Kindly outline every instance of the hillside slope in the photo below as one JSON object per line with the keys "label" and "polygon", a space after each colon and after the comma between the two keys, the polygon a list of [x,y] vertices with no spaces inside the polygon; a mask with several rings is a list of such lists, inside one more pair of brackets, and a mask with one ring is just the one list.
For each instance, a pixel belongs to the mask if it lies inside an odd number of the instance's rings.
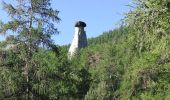
{"label": "hillside slope", "polygon": [[[129,99],[145,99],[143,100],[150,99],[168,99],[170,92],[170,83],[169,79],[170,75],[170,69],[169,42],[170,36],[167,36],[160,39],[156,39],[153,44],[149,45],[155,47],[152,49],[147,49],[144,47],[141,49],[141,45],[136,35],[139,34],[134,34],[134,30],[129,28],[119,28],[121,29],[116,29],[107,33],[107,32],[97,38],[89,39],[89,47],[80,51],[77,57],[77,59],[81,65],[88,68],[88,70],[91,76],[90,87],[85,96],[86,99],[95,99],[97,96],[97,99],[110,99],[115,98],[113,99],[119,98],[124,100]],[[146,44],[142,46],[148,46],[149,44]]]}
{"label": "hillside slope", "polygon": [[[25,86],[29,86],[30,91],[28,97],[31,99],[43,99],[50,100],[48,99],[56,100],[95,100],[170,100],[170,27],[170,3],[166,0],[134,0],[136,5],[133,10],[126,14],[125,20],[125,25],[117,29],[104,33],[98,37],[89,39],[88,42],[89,46],[86,48],[78,50],[76,55],[70,60],[68,58],[68,46],[57,46],[53,45],[48,48],[38,48],[32,55],[30,59],[31,64],[29,74],[30,81],[26,85],[23,75],[23,65],[25,64],[24,57],[24,48],[20,50],[10,49],[5,51],[6,56],[1,52],[0,67],[0,99],[24,99],[25,95]],[[4,43],[0,43],[2,49],[5,45],[5,41]],[[6,42],[12,42],[10,39]],[[21,44],[19,48],[23,46]]]}

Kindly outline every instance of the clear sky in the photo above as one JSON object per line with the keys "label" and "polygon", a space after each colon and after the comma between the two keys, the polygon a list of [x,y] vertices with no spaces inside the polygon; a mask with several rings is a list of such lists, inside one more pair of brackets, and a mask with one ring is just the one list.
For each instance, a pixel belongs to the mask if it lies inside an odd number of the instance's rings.
{"label": "clear sky", "polygon": [[[85,29],[87,34],[87,36],[88,38],[95,37],[102,34],[102,33],[113,29],[120,26],[118,24],[123,17],[123,14],[129,10],[129,7],[125,6],[127,5],[133,0],[52,0],[52,7],[60,11],[59,16],[61,19],[60,23],[57,24],[58,29],[60,33],[58,34],[60,35],[54,35],[53,38],[55,43],[61,45],[68,44],[72,42],[72,40],[74,33],[74,24],[75,22],[80,20],[86,22],[87,26]],[[0,5],[0,20],[6,21],[8,20],[8,16],[2,9],[2,5]],[[14,0],[3,0],[6,2],[14,2]],[[5,37],[1,35],[0,40],[1,40]],[[1,3],[3,1],[1,0],[0,0]]]}

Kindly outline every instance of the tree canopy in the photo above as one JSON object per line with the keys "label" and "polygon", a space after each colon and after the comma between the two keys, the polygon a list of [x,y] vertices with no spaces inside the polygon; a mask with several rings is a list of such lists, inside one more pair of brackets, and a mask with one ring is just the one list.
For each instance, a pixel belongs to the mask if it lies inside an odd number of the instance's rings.
{"label": "tree canopy", "polygon": [[4,34],[8,34],[8,32],[15,32],[15,36],[8,35],[8,38],[4,41],[0,43],[1,48],[0,53],[0,99],[43,99],[47,100],[51,99],[64,100],[79,100],[83,99],[88,100],[126,100],[130,99],[135,100],[166,100],[170,99],[170,44],[170,2],[167,0],[133,0],[133,9],[126,13],[123,23],[119,28],[106,32],[95,38],[88,39],[88,48],[79,49],[74,57],[70,61],[67,58],[68,49],[69,45],[61,46],[54,45],[51,39],[51,35],[57,32],[57,29],[52,21],[59,21],[57,10],[53,10],[50,5],[50,0],[17,0],[18,6],[14,7],[10,4],[4,3],[4,8],[12,18],[9,22],[0,24],[0,33]]}

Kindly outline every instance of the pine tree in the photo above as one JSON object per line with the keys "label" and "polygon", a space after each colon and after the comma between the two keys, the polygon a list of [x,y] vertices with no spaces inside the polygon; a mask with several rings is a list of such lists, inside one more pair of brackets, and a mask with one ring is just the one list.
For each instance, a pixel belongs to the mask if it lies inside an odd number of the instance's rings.
{"label": "pine tree", "polygon": [[[58,33],[57,29],[55,26],[54,22],[59,22],[60,20],[58,16],[59,11],[51,9],[51,5],[50,0],[16,0],[17,4],[18,5],[14,6],[5,2],[3,2],[3,9],[7,12],[10,17],[10,21],[6,23],[0,22],[0,33],[3,34],[10,35],[7,33],[13,32],[15,35],[13,39],[9,42],[6,42],[6,45],[10,47],[10,51],[8,48],[8,54],[11,51],[13,55],[21,62],[17,65],[16,62],[10,62],[15,64],[15,66],[11,66],[11,68],[10,68],[6,65],[2,66],[0,70],[1,72],[1,76],[3,76],[1,81],[2,83],[0,87],[1,91],[0,94],[0,98],[10,98],[21,97],[26,99],[27,100],[35,95],[39,95],[35,93],[34,93],[31,86],[32,84],[33,78],[32,78],[35,73],[32,73],[35,68],[36,70],[36,66],[37,66],[32,58],[33,58],[34,53],[38,52],[39,48],[44,47],[48,47],[52,46],[53,42],[52,43],[51,35]],[[4,85],[5,83],[9,83],[12,82],[11,85]],[[16,87],[19,86],[23,88],[17,89],[18,88]],[[9,79],[10,76],[11,80],[7,81],[6,79]],[[17,81],[20,82],[21,80],[21,83],[17,83]],[[16,74],[12,76],[10,74]],[[17,79],[12,79],[14,78],[19,78]],[[13,58],[13,60],[16,59],[16,58]],[[8,87],[4,87],[4,86],[8,86]],[[8,89],[9,86],[10,89]]]}

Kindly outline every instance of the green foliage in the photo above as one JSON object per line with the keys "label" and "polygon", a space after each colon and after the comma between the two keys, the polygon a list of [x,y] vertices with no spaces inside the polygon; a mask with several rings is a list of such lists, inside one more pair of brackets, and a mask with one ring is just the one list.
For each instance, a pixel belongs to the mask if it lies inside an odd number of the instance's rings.
{"label": "green foliage", "polygon": [[[7,41],[0,43],[1,48],[5,48],[8,44],[17,43],[21,44],[16,46],[11,49],[1,49],[0,57],[4,59],[0,59],[1,64],[0,67],[0,99],[25,99],[27,95],[26,89],[29,85],[29,99],[44,99],[75,100],[79,100],[83,99],[88,100],[137,100],[166,100],[170,99],[170,46],[170,26],[169,22],[170,18],[170,4],[168,0],[134,0],[134,9],[126,14],[124,22],[125,24],[118,28],[108,32],[105,32],[98,37],[89,39],[88,41],[89,47],[78,50],[76,55],[70,60],[67,59],[68,46],[57,46],[52,43],[49,36],[56,30],[50,32],[41,27],[49,27],[40,25],[39,23],[37,27],[31,27],[30,29],[24,28],[20,30],[12,26],[19,26],[21,21],[13,21],[6,24],[1,24],[1,32],[11,29],[13,31],[20,32],[18,37],[9,36]],[[32,2],[32,11],[41,11],[40,4],[44,5],[40,0]],[[21,13],[18,16],[22,15],[22,10],[18,12],[18,10],[10,5],[6,5],[13,11],[9,14],[16,17],[16,14]],[[44,11],[46,15],[45,19],[52,15],[52,21],[57,12],[49,9]],[[29,66],[29,81],[26,81],[25,74],[23,74],[26,70],[24,69],[27,62]],[[31,56],[27,56],[28,50],[27,44],[32,47]],[[46,48],[42,48],[43,44],[46,45],[52,49]],[[50,0],[44,0],[46,7],[46,2]],[[35,34],[30,35],[28,33],[30,32]],[[24,57],[28,59],[26,63]],[[48,31],[48,35],[44,33]],[[26,40],[26,43],[22,42]],[[18,52],[18,48],[21,50]],[[18,1],[23,2],[23,0]]]}
{"label": "green foliage", "polygon": [[[47,81],[46,76],[43,75],[45,75],[51,72],[48,72],[48,67],[54,67],[54,64],[53,66],[47,65],[50,63],[45,63],[47,62],[42,59],[37,57],[35,60],[34,56],[38,53],[42,53],[41,48],[43,47],[47,47],[47,49],[53,45],[54,45],[50,36],[56,33],[57,33],[57,29],[54,24],[54,22],[58,22],[60,20],[58,17],[58,11],[51,8],[51,4],[50,1],[52,0],[16,0],[16,5],[9,4],[5,2],[3,2],[3,8],[7,13],[10,17],[10,21],[9,21],[5,23],[1,22],[0,25],[0,34],[4,34],[7,35],[6,41],[4,41],[4,44],[1,51],[1,62],[2,62],[0,66],[1,68],[0,72],[4,73],[2,77],[5,79],[2,80],[1,88],[0,93],[1,91],[0,99],[13,99],[11,98],[20,99],[35,99],[48,98],[50,97],[43,94],[49,93],[47,91],[48,85],[50,81]],[[8,31],[9,33],[13,32],[16,36],[9,36]],[[39,63],[43,60],[45,64]],[[52,56],[46,56],[52,58],[56,59]],[[35,75],[43,76],[42,77],[39,77]],[[4,84],[6,83],[10,82],[9,83],[11,84]],[[10,88],[6,90],[6,87]],[[36,90],[35,87],[39,87]],[[19,77],[18,79],[17,81],[17,77]],[[12,75],[7,75],[10,74]]]}
{"label": "green foliage", "polygon": [[[120,92],[120,97],[123,99],[142,99],[165,100],[169,93],[169,79],[165,77],[169,74],[169,64],[170,62],[166,59],[169,59],[169,53],[168,49],[170,48],[168,44],[169,44],[169,13],[167,4],[170,2],[166,0],[159,0],[161,1],[153,0],[143,0],[145,1],[136,0],[135,3],[138,4],[134,10],[128,13],[127,12],[127,17],[126,22],[129,27],[133,28],[134,32],[129,34],[133,34],[135,36],[134,40],[135,46],[136,49],[134,49],[137,54],[136,56],[132,57],[132,61],[131,59],[132,64],[128,67],[124,75],[123,76],[123,80],[122,80],[119,92]],[[165,59],[163,60],[160,59]]]}

